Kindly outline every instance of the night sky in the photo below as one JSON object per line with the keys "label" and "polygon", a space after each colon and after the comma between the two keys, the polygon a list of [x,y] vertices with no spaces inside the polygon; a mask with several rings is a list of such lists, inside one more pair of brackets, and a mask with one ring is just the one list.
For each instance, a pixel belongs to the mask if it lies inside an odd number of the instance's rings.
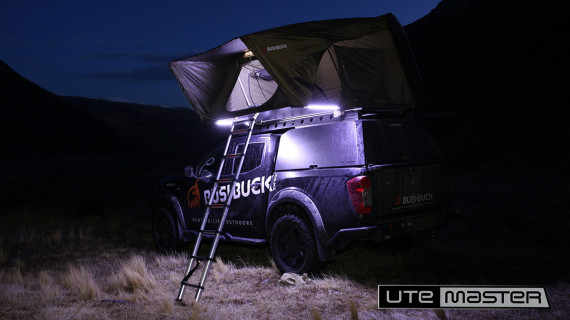
{"label": "night sky", "polygon": [[279,26],[301,22],[328,19],[378,16],[392,11],[404,26],[422,17],[437,5],[440,0],[419,0],[297,1],[184,1],[180,0],[164,1],[76,1],[68,0],[38,1],[24,0],[20,1],[0,0],[0,58],[17,72],[46,89],[60,95],[80,96],[167,106],[189,106],[168,67],[168,62],[173,59],[186,57],[210,49],[238,36]]}

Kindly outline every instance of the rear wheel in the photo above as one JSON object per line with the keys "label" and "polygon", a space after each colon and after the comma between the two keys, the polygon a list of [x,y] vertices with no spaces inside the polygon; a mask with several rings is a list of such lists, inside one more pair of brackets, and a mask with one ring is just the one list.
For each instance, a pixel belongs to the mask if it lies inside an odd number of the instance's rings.
{"label": "rear wheel", "polygon": [[272,229],[270,237],[270,246],[273,259],[276,265],[281,272],[302,273],[314,271],[318,268],[319,263],[317,250],[315,240],[312,231],[300,217],[291,214],[287,214],[279,218],[275,223]]}
{"label": "rear wheel", "polygon": [[188,243],[180,241],[177,222],[172,214],[166,208],[160,208],[157,212],[153,225],[153,235],[155,246],[158,251],[163,253],[177,251],[183,251],[187,249]]}

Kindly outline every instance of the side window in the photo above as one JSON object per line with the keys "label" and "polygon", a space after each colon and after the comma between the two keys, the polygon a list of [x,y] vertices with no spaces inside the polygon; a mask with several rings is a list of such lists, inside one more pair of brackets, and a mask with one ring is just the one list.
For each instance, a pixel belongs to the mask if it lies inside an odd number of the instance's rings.
{"label": "side window", "polygon": [[[244,173],[255,169],[260,166],[263,156],[264,151],[265,143],[250,143],[247,152],[241,172]],[[244,144],[239,144],[237,147],[236,153],[240,153],[243,152]],[[234,172],[236,171],[239,163],[237,158],[234,165]]]}
{"label": "side window", "polygon": [[[210,175],[215,177],[219,169],[220,164],[223,152],[223,147],[218,147],[212,151],[205,157],[200,161],[197,167],[196,171],[198,177],[203,176],[201,177],[209,176],[208,171]],[[230,158],[225,161],[224,167],[222,171],[222,175],[231,174],[234,159]]]}

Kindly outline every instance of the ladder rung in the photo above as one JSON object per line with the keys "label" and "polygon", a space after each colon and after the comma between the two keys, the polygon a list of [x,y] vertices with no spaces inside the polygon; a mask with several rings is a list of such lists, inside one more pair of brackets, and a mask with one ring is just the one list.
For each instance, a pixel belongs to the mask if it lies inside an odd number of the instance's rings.
{"label": "ladder rung", "polygon": [[220,233],[216,230],[202,230],[198,231],[204,234],[209,234],[214,235],[218,233]]}
{"label": "ladder rung", "polygon": [[245,129],[240,129],[232,131],[231,134],[234,135],[238,134],[247,133],[249,130],[249,128],[243,128]]}
{"label": "ladder rung", "polygon": [[224,204],[213,204],[208,207],[213,208],[217,208],[215,209],[223,208],[227,205]]}
{"label": "ladder rung", "polygon": [[234,154],[228,154],[223,157],[227,158],[232,158],[239,157],[243,155],[243,153],[238,153]]}
{"label": "ladder rung", "polygon": [[204,289],[204,287],[199,285],[191,284],[184,281],[182,281],[181,284],[185,286],[195,287],[194,288],[205,290]]}
{"label": "ladder rung", "polygon": [[196,259],[200,261],[208,261],[206,260],[214,261],[214,259],[210,259],[209,257],[203,256],[190,256],[190,258],[192,258]]}
{"label": "ladder rung", "polygon": [[236,179],[231,178],[229,179],[218,179],[217,182],[220,183],[227,183],[232,182]]}

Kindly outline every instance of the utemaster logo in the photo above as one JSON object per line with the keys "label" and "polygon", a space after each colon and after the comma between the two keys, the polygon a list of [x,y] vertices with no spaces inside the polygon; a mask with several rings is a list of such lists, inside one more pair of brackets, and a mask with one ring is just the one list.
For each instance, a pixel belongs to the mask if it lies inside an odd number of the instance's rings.
{"label": "utemaster logo", "polygon": [[430,308],[448,308],[452,309],[463,308],[492,309],[550,309],[548,298],[544,287],[514,287],[492,286],[432,286],[428,285],[424,286],[414,285],[378,285],[378,309],[405,308],[419,309]]}

